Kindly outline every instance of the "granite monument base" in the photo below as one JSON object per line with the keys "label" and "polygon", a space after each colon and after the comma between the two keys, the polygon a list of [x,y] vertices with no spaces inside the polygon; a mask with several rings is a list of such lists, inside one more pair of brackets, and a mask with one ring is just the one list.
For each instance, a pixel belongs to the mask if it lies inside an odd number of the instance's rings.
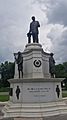
{"label": "granite monument base", "polygon": [[36,118],[34,117],[39,118],[37,117],[42,118],[46,116],[52,116],[56,115],[67,114],[67,108],[66,103],[62,100],[59,101],[57,102],[58,101],[54,102],[40,103],[16,103],[8,102],[7,106],[4,107],[3,111],[5,114],[4,113],[4,118],[10,117],[14,118],[12,117],[16,118],[15,117],[21,118],[19,117],[26,118]]}
{"label": "granite monument base", "polygon": [[[61,102],[58,102],[62,100],[62,95],[61,84],[62,78],[38,78],[32,79],[28,78],[30,79],[11,79],[10,82],[10,86],[11,84],[10,88],[11,92],[10,93],[10,100],[6,106],[5,106],[3,110],[4,114],[4,117],[41,117],[42,114],[44,116],[49,114],[47,113],[51,113],[48,115],[53,115],[53,110],[56,111],[57,107],[57,105],[60,106]],[[16,93],[17,88],[18,85],[20,90],[18,97]],[[58,111],[57,109],[57,113],[58,115]]]}

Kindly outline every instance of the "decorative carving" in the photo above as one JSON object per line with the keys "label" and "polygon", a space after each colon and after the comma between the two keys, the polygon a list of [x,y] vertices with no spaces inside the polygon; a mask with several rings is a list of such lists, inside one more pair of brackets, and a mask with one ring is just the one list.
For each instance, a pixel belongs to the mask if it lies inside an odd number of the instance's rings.
{"label": "decorative carving", "polygon": [[19,86],[17,86],[16,92],[16,96],[19,101],[20,90]]}
{"label": "decorative carving", "polygon": [[58,97],[59,99],[60,93],[60,89],[58,84],[56,87],[57,98]]}
{"label": "decorative carving", "polygon": [[33,64],[34,64],[35,67],[40,67],[41,65],[41,61],[39,60],[35,60]]}

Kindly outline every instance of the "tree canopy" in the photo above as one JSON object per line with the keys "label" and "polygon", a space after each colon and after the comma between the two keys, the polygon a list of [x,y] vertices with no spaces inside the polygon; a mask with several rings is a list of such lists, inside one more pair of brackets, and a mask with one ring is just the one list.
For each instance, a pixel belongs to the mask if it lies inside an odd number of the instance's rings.
{"label": "tree canopy", "polygon": [[1,63],[0,66],[0,70],[1,78],[0,83],[0,87],[5,87],[9,86],[9,82],[7,80],[14,77],[14,63],[13,63],[6,61],[4,62],[6,63]]}
{"label": "tree canopy", "polygon": [[62,63],[64,64],[59,64],[55,66],[55,70],[56,74],[55,72],[57,78],[67,78],[67,62]]}

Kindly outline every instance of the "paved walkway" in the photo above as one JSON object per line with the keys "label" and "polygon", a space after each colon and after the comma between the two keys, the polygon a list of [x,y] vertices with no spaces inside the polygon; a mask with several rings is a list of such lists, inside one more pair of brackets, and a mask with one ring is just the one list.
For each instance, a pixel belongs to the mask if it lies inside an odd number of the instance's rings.
{"label": "paved walkway", "polygon": [[0,95],[9,95],[9,92],[0,92]]}
{"label": "paved walkway", "polygon": [[59,115],[50,117],[38,118],[8,118],[0,119],[1,120],[67,120],[67,114],[63,115]]}

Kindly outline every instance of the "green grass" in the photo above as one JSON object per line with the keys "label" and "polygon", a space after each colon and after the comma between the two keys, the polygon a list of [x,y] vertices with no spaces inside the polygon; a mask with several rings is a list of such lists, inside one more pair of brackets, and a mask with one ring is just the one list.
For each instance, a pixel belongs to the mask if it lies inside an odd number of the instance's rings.
{"label": "green grass", "polygon": [[9,99],[9,95],[0,95],[0,101],[3,102],[10,100]]}
{"label": "green grass", "polygon": [[62,92],[62,97],[67,97],[67,93]]}

